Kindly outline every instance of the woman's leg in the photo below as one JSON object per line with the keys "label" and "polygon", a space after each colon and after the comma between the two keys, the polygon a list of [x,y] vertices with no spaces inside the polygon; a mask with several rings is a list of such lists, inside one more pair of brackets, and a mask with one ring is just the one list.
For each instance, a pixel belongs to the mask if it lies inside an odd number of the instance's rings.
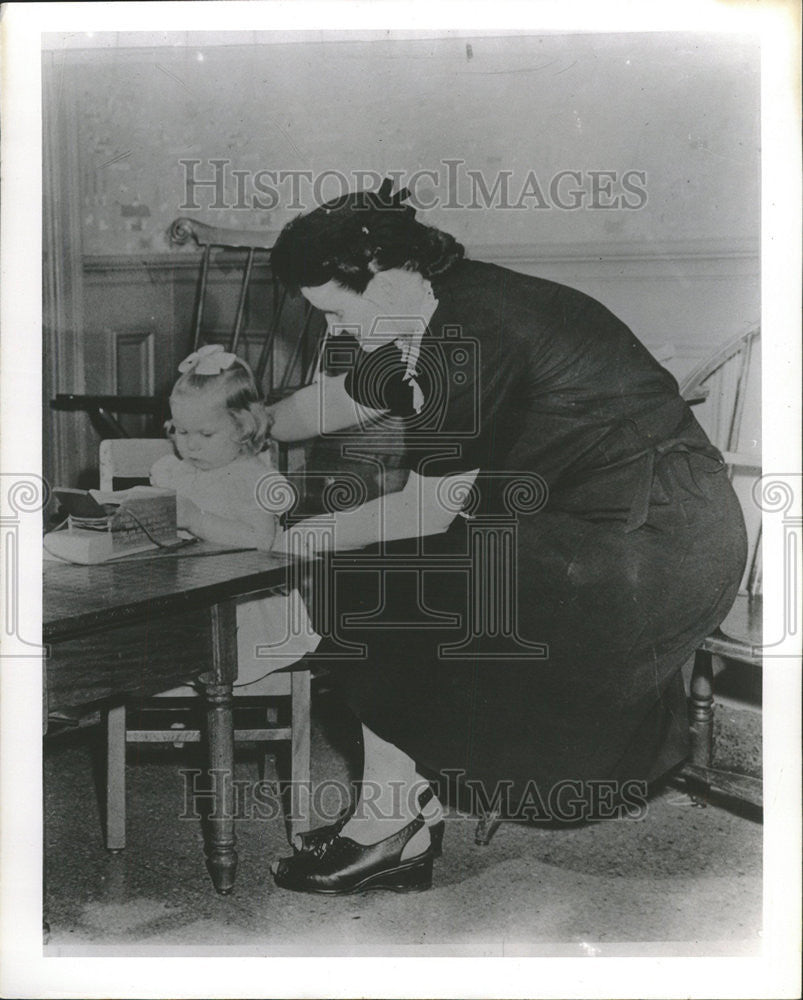
{"label": "woman's leg", "polygon": [[[331,894],[343,894],[377,888],[399,891],[418,891],[431,887],[433,858],[439,854],[443,830],[442,811],[426,780],[417,775],[414,762],[408,755],[363,726],[364,752],[364,774],[359,802],[343,828],[322,840],[318,846],[273,863],[271,867],[277,886],[298,891]],[[432,824],[437,824],[431,837]]]}
{"label": "woman's leg", "polygon": [[361,844],[374,844],[408,825],[419,813],[423,814],[427,825],[413,837],[405,847],[403,859],[421,853],[429,846],[429,833],[427,828],[442,817],[442,809],[434,796],[422,807],[419,803],[419,796],[430,784],[417,773],[414,760],[396,746],[383,740],[363,724],[364,765],[360,798],[354,813],[343,827],[341,834]]}

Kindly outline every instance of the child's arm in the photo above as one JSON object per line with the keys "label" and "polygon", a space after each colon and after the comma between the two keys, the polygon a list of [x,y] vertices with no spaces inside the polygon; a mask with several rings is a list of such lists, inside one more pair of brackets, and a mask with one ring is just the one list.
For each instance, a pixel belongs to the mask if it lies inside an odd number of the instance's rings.
{"label": "child's arm", "polygon": [[262,551],[271,551],[279,522],[276,515],[257,508],[252,513],[242,514],[239,519],[229,518],[202,511],[197,505],[183,497],[178,497],[178,526],[188,530],[201,539],[218,544],[252,548]]}

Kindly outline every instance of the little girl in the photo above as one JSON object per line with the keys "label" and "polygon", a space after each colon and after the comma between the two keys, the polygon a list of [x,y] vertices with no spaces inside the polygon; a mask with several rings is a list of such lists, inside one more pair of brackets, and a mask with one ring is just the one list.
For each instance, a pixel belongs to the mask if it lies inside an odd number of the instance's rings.
{"label": "little girl", "polygon": [[[270,552],[277,529],[279,513],[287,507],[292,488],[275,468],[268,452],[263,451],[270,423],[249,365],[219,345],[206,345],[179,364],[180,376],[170,396],[171,419],[166,427],[178,454],[161,457],[151,469],[151,484],[177,491],[178,526],[206,541]],[[238,686],[250,684],[291,663],[316,647],[320,639],[314,632],[297,589],[289,594],[238,602]]]}

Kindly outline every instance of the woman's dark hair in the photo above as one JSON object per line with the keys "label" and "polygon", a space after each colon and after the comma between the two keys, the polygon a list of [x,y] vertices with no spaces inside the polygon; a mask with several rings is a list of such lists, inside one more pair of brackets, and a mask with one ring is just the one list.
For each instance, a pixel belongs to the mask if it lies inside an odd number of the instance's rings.
{"label": "woman's dark hair", "polygon": [[464,255],[464,247],[449,234],[416,222],[414,208],[403,204],[410,194],[406,188],[391,196],[392,180],[386,178],[377,192],[356,192],[343,195],[288,223],[282,230],[272,251],[271,261],[274,274],[287,288],[316,287],[333,280],[361,295],[376,272],[397,268],[418,272],[427,279],[445,272]]}

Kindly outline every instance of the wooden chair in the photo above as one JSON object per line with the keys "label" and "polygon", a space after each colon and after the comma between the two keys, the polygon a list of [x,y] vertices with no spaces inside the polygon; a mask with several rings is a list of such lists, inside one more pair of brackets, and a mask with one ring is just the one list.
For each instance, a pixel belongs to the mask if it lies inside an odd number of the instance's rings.
{"label": "wooden chair", "polygon": [[[235,741],[260,742],[288,741],[290,750],[289,786],[293,809],[287,825],[290,840],[296,832],[306,829],[309,823],[307,791],[310,780],[310,671],[301,661],[298,667],[276,672],[258,683],[258,701],[251,686],[234,691],[240,702],[256,703],[260,717],[266,719],[266,724],[248,728],[235,728]],[[199,729],[187,729],[179,722],[176,728],[127,728],[127,707],[123,703],[106,711],[106,847],[112,851],[125,848],[126,802],[126,747],[128,743],[163,743],[181,744],[200,741]],[[123,479],[128,486],[135,481],[147,481],[153,462],[173,449],[166,439],[142,439],[126,438],[105,440],[100,447],[101,490],[114,489]],[[157,698],[170,700],[161,704],[185,709],[194,695],[193,688],[166,691]],[[290,698],[289,724],[277,725],[267,699]],[[152,710],[158,703],[157,699],[147,703]]]}
{"label": "wooden chair", "polygon": [[681,387],[682,395],[696,410],[696,414],[714,443],[723,453],[735,489],[742,503],[749,540],[749,556],[744,578],[732,609],[724,621],[701,645],[696,653],[690,685],[690,723],[692,742],[691,758],[681,773],[690,788],[700,788],[753,807],[762,807],[762,782],[758,779],[713,768],[714,690],[715,662],[732,661],[758,669],[762,666],[761,514],[751,500],[753,487],[761,472],[760,410],[760,331],[757,327],[729,343],[690,374]]}
{"label": "wooden chair", "polygon": [[[205,343],[223,343],[229,351],[237,353],[251,364],[258,382],[269,400],[280,398],[312,380],[325,328],[325,318],[304,299],[291,299],[270,273],[270,254],[275,233],[213,227],[183,216],[170,226],[170,241],[176,245],[192,243],[202,250],[193,316],[185,342],[179,346],[179,359]],[[102,438],[131,437],[119,417],[131,414],[150,416],[156,434],[161,434],[161,422],[168,416],[166,397],[58,394],[51,404],[55,409],[85,411]],[[268,279],[270,294],[260,301],[255,286],[255,275]],[[239,271],[239,288],[235,297],[232,276],[236,278]]]}
{"label": "wooden chair", "polygon": [[[692,755],[682,772],[684,782],[754,806],[761,806],[761,782],[756,779],[712,768],[713,744],[713,658],[724,658],[759,667],[761,663],[761,526],[760,513],[751,501],[752,487],[761,472],[760,425],[759,329],[754,329],[732,341],[693,371],[683,382],[680,392],[689,404],[698,408],[697,415],[712,441],[722,451],[732,481],[743,506],[750,540],[750,556],[740,592],[728,617],[702,644],[696,653],[691,683],[690,714]],[[499,811],[492,811],[478,819],[474,842],[486,846],[502,821]]]}

